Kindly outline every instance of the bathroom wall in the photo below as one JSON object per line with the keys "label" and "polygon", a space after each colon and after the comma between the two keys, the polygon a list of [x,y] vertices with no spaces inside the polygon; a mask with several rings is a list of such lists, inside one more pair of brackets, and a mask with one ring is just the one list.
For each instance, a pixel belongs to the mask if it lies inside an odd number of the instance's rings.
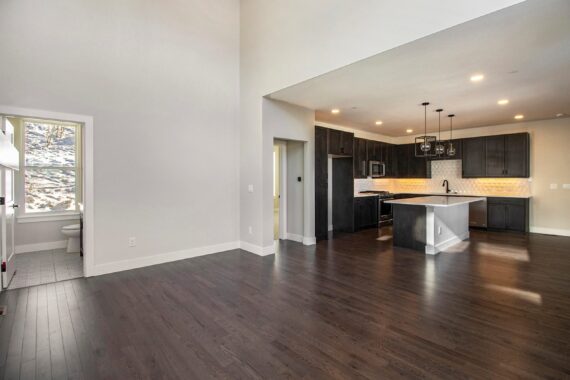
{"label": "bathroom wall", "polygon": [[29,222],[23,223],[19,220],[15,225],[15,247],[16,253],[34,252],[43,250],[61,248],[65,247],[67,242],[66,237],[60,232],[63,226],[79,223],[79,217],[68,220],[62,220],[38,222]]}

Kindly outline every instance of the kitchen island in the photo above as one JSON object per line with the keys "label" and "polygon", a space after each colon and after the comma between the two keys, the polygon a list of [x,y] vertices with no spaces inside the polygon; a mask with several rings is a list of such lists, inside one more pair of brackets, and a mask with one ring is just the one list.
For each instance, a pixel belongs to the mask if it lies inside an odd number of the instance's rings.
{"label": "kitchen island", "polygon": [[393,241],[395,246],[409,248],[433,255],[458,243],[469,238],[469,203],[484,201],[486,198],[476,197],[444,196],[428,196],[387,201],[385,202],[393,205]]}

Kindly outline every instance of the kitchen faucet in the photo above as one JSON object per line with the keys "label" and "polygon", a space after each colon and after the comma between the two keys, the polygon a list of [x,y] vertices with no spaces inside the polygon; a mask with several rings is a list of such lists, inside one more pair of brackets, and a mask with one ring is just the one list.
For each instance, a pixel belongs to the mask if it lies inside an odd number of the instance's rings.
{"label": "kitchen faucet", "polygon": [[442,187],[445,187],[446,189],[446,194],[450,193],[449,187],[449,183],[447,179],[444,179],[443,182]]}

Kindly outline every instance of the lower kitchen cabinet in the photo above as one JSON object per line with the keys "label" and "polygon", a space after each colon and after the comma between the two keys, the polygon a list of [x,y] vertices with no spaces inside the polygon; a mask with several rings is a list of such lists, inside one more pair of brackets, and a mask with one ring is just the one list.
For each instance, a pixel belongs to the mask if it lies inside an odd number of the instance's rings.
{"label": "lower kitchen cabinet", "polygon": [[354,225],[356,230],[364,228],[378,225],[378,198],[373,196],[369,197],[358,197],[354,198]]}
{"label": "lower kitchen cabinet", "polygon": [[489,197],[487,200],[487,224],[489,229],[498,230],[513,231],[527,233],[529,229],[529,198],[503,198]]}

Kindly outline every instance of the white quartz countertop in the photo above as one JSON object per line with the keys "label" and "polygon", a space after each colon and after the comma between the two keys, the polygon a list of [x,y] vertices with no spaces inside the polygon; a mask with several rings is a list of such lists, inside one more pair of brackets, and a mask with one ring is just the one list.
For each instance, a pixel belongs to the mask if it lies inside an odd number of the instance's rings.
{"label": "white quartz countertop", "polygon": [[407,193],[403,192],[398,192],[404,194],[415,194],[429,196],[444,196],[467,197],[488,197],[495,198],[493,197],[500,198],[522,198],[524,199],[533,197],[531,195],[517,194],[482,194],[460,193],[447,193],[447,194],[443,192],[439,193],[431,192],[411,192]]}
{"label": "white quartz countertop", "polygon": [[411,205],[421,206],[444,207],[451,207],[470,203],[485,200],[485,197],[472,197],[450,196],[428,196],[424,197],[420,197],[410,198],[395,200],[386,201],[386,203],[394,204]]}
{"label": "white quartz countertop", "polygon": [[[524,199],[531,198],[531,195],[511,194],[475,194],[453,193],[441,193],[419,192],[398,192],[392,194],[409,194],[431,196],[442,196],[465,197],[476,197],[507,198],[520,198]],[[372,197],[379,196],[376,194],[364,193],[355,193],[353,197]]]}

